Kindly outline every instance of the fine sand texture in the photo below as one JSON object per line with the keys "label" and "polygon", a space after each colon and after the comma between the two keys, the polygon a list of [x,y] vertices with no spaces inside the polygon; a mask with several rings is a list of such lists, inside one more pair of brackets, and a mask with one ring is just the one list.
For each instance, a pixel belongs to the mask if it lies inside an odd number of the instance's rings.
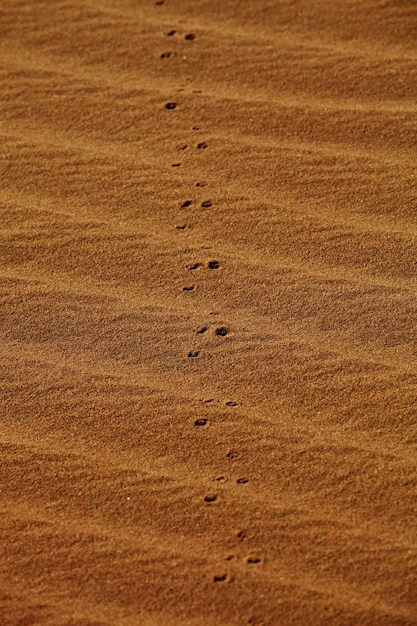
{"label": "fine sand texture", "polygon": [[1,209],[0,234],[0,460],[0,626],[403,626],[417,624],[417,4],[411,0],[2,0],[0,5]]}

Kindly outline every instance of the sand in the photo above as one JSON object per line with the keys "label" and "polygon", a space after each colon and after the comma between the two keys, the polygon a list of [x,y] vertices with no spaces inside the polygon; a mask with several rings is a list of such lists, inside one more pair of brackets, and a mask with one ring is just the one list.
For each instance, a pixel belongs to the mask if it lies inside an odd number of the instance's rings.
{"label": "sand", "polygon": [[288,625],[393,626],[417,624],[417,302],[416,298],[417,222],[417,4],[409,0],[2,0],[0,8],[1,88],[0,401],[1,483],[0,625],[5,626],[284,626]]}

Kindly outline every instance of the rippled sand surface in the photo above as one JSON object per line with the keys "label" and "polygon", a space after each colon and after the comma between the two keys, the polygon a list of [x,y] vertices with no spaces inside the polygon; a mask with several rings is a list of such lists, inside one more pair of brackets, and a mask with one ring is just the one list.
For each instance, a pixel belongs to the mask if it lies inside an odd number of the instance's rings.
{"label": "rippled sand surface", "polygon": [[0,130],[1,134],[0,241],[0,398],[1,488],[0,623],[4,626],[403,626],[417,624],[417,302],[416,298],[417,222],[417,5],[411,0],[2,0],[0,7]]}

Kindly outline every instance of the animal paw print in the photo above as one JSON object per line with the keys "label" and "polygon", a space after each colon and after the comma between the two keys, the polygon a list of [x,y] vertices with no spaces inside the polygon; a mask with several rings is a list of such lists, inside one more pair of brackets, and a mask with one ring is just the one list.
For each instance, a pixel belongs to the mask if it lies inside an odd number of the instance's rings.
{"label": "animal paw print", "polygon": [[215,334],[218,336],[222,336],[223,337],[227,335],[228,333],[228,331],[226,327],[220,327],[215,330]]}

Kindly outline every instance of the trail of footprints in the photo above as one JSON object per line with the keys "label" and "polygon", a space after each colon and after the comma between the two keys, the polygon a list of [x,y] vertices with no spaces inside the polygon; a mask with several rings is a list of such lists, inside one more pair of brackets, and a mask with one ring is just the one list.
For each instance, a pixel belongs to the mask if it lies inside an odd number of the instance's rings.
{"label": "trail of footprints", "polygon": [[[235,553],[226,555],[225,562],[236,563],[249,567],[256,567],[263,563],[263,558],[257,554],[247,554],[240,549],[250,540],[251,536],[246,530],[241,530],[234,537],[236,548]],[[207,324],[195,331],[197,335],[204,335],[210,333],[222,340],[228,336],[230,332],[226,325],[215,326]],[[217,271],[222,267],[218,260],[214,259],[206,262],[197,262],[190,264],[186,269],[191,272],[204,271]],[[181,202],[180,210],[195,209],[206,210],[213,206],[211,199],[196,200],[188,198]],[[234,581],[234,576],[229,567],[213,575],[213,583],[230,583]],[[211,507],[218,505],[221,498],[218,491],[214,490],[204,495],[202,500],[205,505]],[[181,36],[185,42],[194,42],[197,38],[193,32],[182,35],[173,29],[166,33],[167,37]],[[194,427],[200,429],[208,428],[211,420],[207,417],[200,417],[194,420]],[[248,476],[239,476],[234,482],[236,488],[244,488],[250,482]],[[194,146],[194,150],[203,153],[210,147],[206,141],[199,141]],[[200,349],[189,350],[187,359],[197,359],[202,354]],[[236,460],[239,456],[237,450],[230,450],[225,454],[228,461]],[[175,111],[179,106],[177,102],[168,101],[164,106],[167,111]],[[169,59],[177,54],[171,51],[163,51],[159,57],[163,60]],[[198,286],[190,283],[182,288],[184,293],[196,291]],[[184,152],[189,149],[189,145],[185,143],[176,147],[177,152]],[[224,403],[230,409],[237,407],[239,403],[229,400]],[[213,480],[218,483],[227,482],[226,476],[220,475]],[[252,616],[246,623],[251,624],[259,624],[263,623]],[[206,187],[206,183],[197,181],[195,188],[202,189]],[[187,229],[187,224],[176,225],[177,230],[183,230]],[[203,400],[205,404],[216,403],[214,399]],[[157,0],[156,4],[160,6],[164,4],[164,0]],[[172,163],[171,167],[179,167],[182,163]],[[192,130],[200,130],[199,126],[194,126]]]}

